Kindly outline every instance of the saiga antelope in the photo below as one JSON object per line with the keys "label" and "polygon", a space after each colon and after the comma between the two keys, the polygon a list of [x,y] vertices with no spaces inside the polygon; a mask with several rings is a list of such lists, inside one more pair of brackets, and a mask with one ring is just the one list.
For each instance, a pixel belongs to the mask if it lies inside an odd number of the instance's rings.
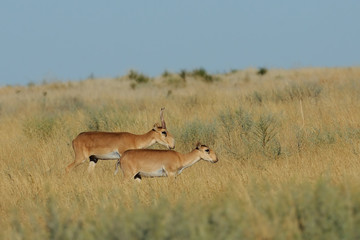
{"label": "saiga antelope", "polygon": [[175,148],[175,141],[172,135],[167,130],[165,121],[163,115],[164,108],[161,108],[160,114],[161,126],[155,122],[153,129],[146,133],[141,135],[138,135],[126,132],[82,132],[71,142],[75,153],[75,160],[65,168],[68,173],[73,168],[90,159],[90,162],[88,170],[91,171],[99,159],[104,160],[114,160],[119,159],[122,154],[127,150],[132,149],[140,149],[149,147],[156,143],[163,145],[171,149]]}
{"label": "saiga antelope", "polygon": [[124,175],[125,179],[132,179],[141,180],[141,177],[164,177],[169,176],[174,178],[182,172],[186,168],[191,166],[202,159],[213,163],[217,163],[218,159],[214,151],[205,145],[198,143],[195,149],[189,153],[183,154],[175,151],[167,150],[157,150],[149,149],[129,150],[124,152],[116,165],[116,169],[114,174],[117,174],[119,165]]}

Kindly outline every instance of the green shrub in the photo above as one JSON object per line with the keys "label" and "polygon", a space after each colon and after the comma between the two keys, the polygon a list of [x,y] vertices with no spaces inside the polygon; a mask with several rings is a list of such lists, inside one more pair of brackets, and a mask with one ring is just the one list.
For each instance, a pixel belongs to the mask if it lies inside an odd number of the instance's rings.
{"label": "green shrub", "polygon": [[204,68],[197,68],[199,69],[194,69],[192,72],[192,76],[197,77],[201,79],[206,82],[210,83],[214,81],[216,79],[212,77],[214,76],[208,74]]}
{"label": "green shrub", "polygon": [[359,221],[359,216],[354,217],[360,213],[354,210],[359,207],[359,202],[354,205],[350,204],[351,200],[351,196],[345,191],[331,185],[328,180],[325,179],[320,181],[316,184],[314,189],[308,188],[301,191],[293,190],[292,194],[294,201],[296,218],[300,232],[304,239],[356,239],[355,236],[359,237],[360,232],[354,229],[357,227],[354,221]]}
{"label": "green shrub", "polygon": [[195,120],[185,125],[181,132],[180,138],[181,142],[187,143],[192,148],[195,146],[196,142],[200,141],[201,143],[210,146],[208,147],[212,147],[214,146],[217,133],[217,130],[215,121],[209,122],[204,122],[199,120]]}
{"label": "green shrub", "polygon": [[314,145],[316,145],[316,146],[325,144],[325,145],[329,144],[333,144],[337,141],[336,140],[337,135],[335,131],[331,131],[326,129],[313,128],[309,130],[308,137],[309,141]]}
{"label": "green shrub", "polygon": [[138,75],[137,71],[134,70],[130,70],[128,74],[128,78],[131,79],[135,80],[136,79]]}
{"label": "green shrub", "polygon": [[271,114],[261,114],[257,120],[248,112],[241,108],[236,111],[227,110],[219,114],[219,121],[223,128],[223,134],[226,143],[224,148],[231,154],[241,159],[247,159],[252,155],[260,153],[267,158],[275,158],[282,154],[281,144],[280,143],[277,136],[279,128],[279,123],[275,116]]}
{"label": "green shrub", "polygon": [[293,83],[289,85],[282,89],[278,89],[273,92],[273,94],[268,95],[272,95],[272,100],[276,102],[283,101],[283,102],[304,99],[308,98],[312,98],[317,99],[320,95],[323,89],[321,85],[315,82],[309,82],[305,83]]}
{"label": "green shrub", "polygon": [[128,128],[131,123],[133,123],[133,117],[123,113],[128,111],[128,107],[124,106],[120,106],[116,109],[114,109],[110,106],[105,106],[98,107],[96,108],[88,109],[86,114],[87,116],[87,130],[92,131],[114,131],[114,129],[124,129]]}
{"label": "green shrub", "polygon": [[278,133],[278,124],[274,116],[270,114],[268,115],[261,115],[259,119],[254,125],[252,133],[254,142],[257,147],[261,150],[264,155],[271,157],[275,157],[280,155],[281,153],[281,146],[279,142],[276,137]]}
{"label": "green shrub", "polygon": [[46,139],[52,136],[57,125],[57,117],[51,114],[43,114],[40,116],[35,116],[31,118],[26,120],[23,125],[23,131],[26,136],[30,138]]}
{"label": "green shrub", "polygon": [[261,76],[265,75],[268,71],[267,68],[263,67],[262,67],[258,69],[257,74]]}
{"label": "green shrub", "polygon": [[281,88],[277,88],[274,90],[262,91],[260,92],[256,90],[246,96],[246,99],[252,103],[261,104],[269,101],[272,102],[287,102],[297,100],[305,99],[309,98],[317,100],[321,95],[323,89],[321,85],[315,82],[309,82],[305,83],[297,84],[299,83],[293,83],[285,87]]}
{"label": "green shrub", "polygon": [[162,77],[164,78],[168,78],[167,77],[171,76],[171,73],[166,70],[162,73]]}
{"label": "green shrub", "polygon": [[137,83],[142,84],[140,83],[145,83],[149,82],[150,78],[142,74],[140,74],[135,80]]}
{"label": "green shrub", "polygon": [[249,113],[241,108],[238,108],[240,109],[236,111],[232,111],[228,109],[224,111],[219,114],[219,121],[223,127],[223,130],[225,134],[229,136],[231,133],[239,131],[241,135],[248,135],[254,123],[254,121],[250,113]]}
{"label": "green shrub", "polygon": [[134,70],[130,70],[129,74],[128,75],[129,79],[133,80],[138,84],[148,83],[151,79],[143,74],[142,73],[138,73],[138,72]]}
{"label": "green shrub", "polygon": [[187,72],[186,70],[181,70],[179,74],[180,78],[185,82],[186,82],[186,78],[188,73]]}

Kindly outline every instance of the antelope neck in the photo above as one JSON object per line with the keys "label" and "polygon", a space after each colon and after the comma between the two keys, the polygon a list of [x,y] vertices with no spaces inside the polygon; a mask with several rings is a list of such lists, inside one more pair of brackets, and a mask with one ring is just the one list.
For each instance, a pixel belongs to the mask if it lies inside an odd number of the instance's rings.
{"label": "antelope neck", "polygon": [[182,160],[183,159],[182,163],[182,167],[185,168],[190,166],[194,164],[200,160],[201,159],[198,153],[198,150],[194,149],[196,150],[194,150],[189,153],[183,154]]}
{"label": "antelope neck", "polygon": [[154,144],[156,141],[153,135],[153,131],[151,129],[150,131],[142,135],[138,135],[135,141],[135,145],[137,149],[141,149],[146,148]]}

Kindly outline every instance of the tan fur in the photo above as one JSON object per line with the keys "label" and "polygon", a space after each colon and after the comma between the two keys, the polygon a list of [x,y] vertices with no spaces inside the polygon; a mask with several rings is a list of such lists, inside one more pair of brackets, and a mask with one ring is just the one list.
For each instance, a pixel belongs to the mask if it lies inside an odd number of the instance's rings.
{"label": "tan fur", "polygon": [[121,156],[126,150],[133,149],[139,149],[146,148],[156,143],[162,144],[172,150],[175,146],[175,141],[172,135],[167,131],[165,123],[162,116],[163,108],[160,113],[162,124],[162,126],[155,124],[153,129],[146,133],[141,135],[138,135],[126,132],[85,132],[81,133],[71,142],[75,153],[75,160],[66,167],[66,171],[68,172],[75,167],[86,161],[92,155],[98,155],[107,154],[113,152],[118,152]]}
{"label": "tan fur", "polygon": [[[167,150],[154,150],[150,149],[132,150],[125,151],[118,162],[126,179],[134,178],[138,174],[145,176],[147,175],[151,175],[151,173],[160,173],[162,170],[164,174],[163,176],[171,176],[175,177],[180,174],[183,169],[192,165],[202,159],[214,163],[218,161],[215,152],[204,145],[198,144],[196,148],[192,151],[190,153],[184,154],[175,151]],[[153,177],[159,176],[161,175],[153,175]],[[115,173],[116,175],[117,169]]]}

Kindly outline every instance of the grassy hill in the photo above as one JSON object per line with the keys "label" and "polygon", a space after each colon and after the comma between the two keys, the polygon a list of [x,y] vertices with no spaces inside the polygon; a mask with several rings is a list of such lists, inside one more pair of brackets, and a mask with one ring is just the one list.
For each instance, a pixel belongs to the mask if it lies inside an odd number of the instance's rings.
{"label": "grassy hill", "polygon": [[[162,76],[151,78],[133,71],[129,75],[111,79],[91,79],[75,82],[56,82],[25,86],[11,86],[0,88],[0,192],[0,238],[5,239],[246,239],[356,239],[360,237],[360,108],[360,67],[345,68],[271,69],[265,72],[254,69],[239,70],[212,76],[202,69],[190,72],[174,73],[165,72]],[[213,148],[219,157],[219,163],[200,162],[187,169],[174,181],[164,178],[145,178],[141,184],[124,180],[121,174],[113,176],[115,161],[99,161],[92,175],[86,172],[88,162],[65,174],[65,168],[74,158],[71,142],[80,132],[92,130],[111,131],[126,131],[139,134],[149,131],[155,122],[159,122],[159,111],[163,105],[168,129],[176,139],[176,151],[185,152],[191,151],[198,140]],[[157,144],[153,148],[163,148]]]}

